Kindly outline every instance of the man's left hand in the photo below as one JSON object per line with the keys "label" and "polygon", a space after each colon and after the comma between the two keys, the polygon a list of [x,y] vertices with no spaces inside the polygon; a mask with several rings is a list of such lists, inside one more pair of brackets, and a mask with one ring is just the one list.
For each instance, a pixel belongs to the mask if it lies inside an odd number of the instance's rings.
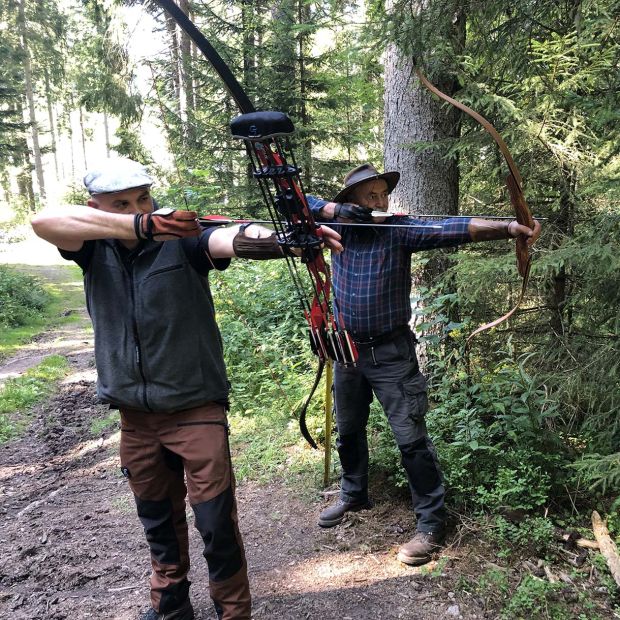
{"label": "man's left hand", "polygon": [[512,237],[517,237],[521,235],[528,237],[527,242],[527,246],[532,246],[540,236],[541,232],[541,226],[538,220],[533,219],[534,228],[532,229],[519,223],[515,220],[510,222],[508,226],[508,234]]}
{"label": "man's left hand", "polygon": [[334,230],[326,226],[319,226],[323,234],[324,246],[327,250],[328,249],[337,254],[340,254],[344,249],[340,241],[342,236]]}

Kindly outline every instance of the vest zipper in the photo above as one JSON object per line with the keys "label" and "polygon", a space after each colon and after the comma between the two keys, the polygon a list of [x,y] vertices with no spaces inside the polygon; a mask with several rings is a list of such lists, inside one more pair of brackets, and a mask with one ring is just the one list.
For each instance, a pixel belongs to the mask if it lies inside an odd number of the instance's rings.
{"label": "vest zipper", "polygon": [[135,355],[135,359],[142,381],[142,393],[143,403],[146,410],[152,411],[148,401],[147,392],[147,383],[143,368],[141,355],[140,342],[138,331],[136,315],[135,295],[134,290],[133,263],[130,268],[127,269],[130,279],[130,287],[132,299],[132,325],[134,341]]}

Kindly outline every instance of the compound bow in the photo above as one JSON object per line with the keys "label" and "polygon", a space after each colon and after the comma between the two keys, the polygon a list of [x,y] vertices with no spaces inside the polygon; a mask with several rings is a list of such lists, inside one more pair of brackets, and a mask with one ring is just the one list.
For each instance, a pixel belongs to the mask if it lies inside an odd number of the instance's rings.
{"label": "compound bow", "polygon": [[[251,163],[252,174],[258,182],[286,259],[305,318],[309,326],[311,348],[320,360],[314,385],[306,402],[299,415],[300,429],[304,437],[313,448],[318,448],[305,425],[305,416],[309,402],[319,382],[325,362],[330,359],[346,365],[356,364],[357,354],[354,343],[342,325],[338,325],[332,311],[330,271],[322,252],[322,232],[309,209],[290,139],[294,131],[293,123],[287,115],[281,112],[257,110],[229,68],[215,49],[181,9],[171,0],[155,0],[156,4],[165,10],[188,35],[219,75],[242,113],[231,122],[232,136],[243,141]],[[291,255],[291,248],[301,249],[301,258],[309,274],[313,293],[311,300],[308,296],[304,282]]]}

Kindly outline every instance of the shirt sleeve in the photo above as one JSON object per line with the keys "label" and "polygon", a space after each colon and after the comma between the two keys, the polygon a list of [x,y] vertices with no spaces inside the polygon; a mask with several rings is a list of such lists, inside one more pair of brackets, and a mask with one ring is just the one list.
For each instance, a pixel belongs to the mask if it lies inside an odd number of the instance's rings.
{"label": "shirt sleeve", "polygon": [[210,235],[219,227],[212,226],[204,229],[201,233],[199,237],[182,239],[184,250],[192,267],[202,276],[207,276],[209,271],[213,269],[220,271],[225,270],[230,264],[231,258],[215,258],[211,257],[208,251],[208,244]]}
{"label": "shirt sleeve", "polygon": [[94,241],[88,240],[90,241],[85,241],[80,249],[76,251],[69,251],[58,248],[60,254],[64,259],[74,261],[81,268],[83,272],[86,272],[90,264],[92,258],[95,245]]}
{"label": "shirt sleeve", "polygon": [[455,247],[473,241],[469,232],[468,227],[471,218],[451,218],[436,220],[423,220],[404,216],[394,223],[406,225],[399,229],[403,243],[410,251],[414,252],[438,248],[444,248]]}
{"label": "shirt sleeve", "polygon": [[307,200],[309,208],[313,215],[315,219],[325,221],[321,216],[319,211],[329,202],[327,201],[312,195],[306,195]]}

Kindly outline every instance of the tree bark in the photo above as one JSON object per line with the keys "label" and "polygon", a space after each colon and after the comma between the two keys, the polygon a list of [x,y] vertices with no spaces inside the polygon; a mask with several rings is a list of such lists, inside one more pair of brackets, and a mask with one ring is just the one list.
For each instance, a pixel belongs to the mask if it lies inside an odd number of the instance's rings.
{"label": "tree bark", "polygon": [[[457,139],[460,134],[460,113],[456,108],[443,106],[419,81],[415,73],[413,59],[404,55],[396,43],[388,43],[385,56],[385,76],[384,115],[385,135],[384,150],[385,170],[394,170],[400,172],[401,180],[391,195],[390,211],[414,214],[458,214],[459,182],[458,158],[454,157],[447,159],[443,148],[437,148],[418,150],[412,147]],[[450,261],[448,256],[430,260],[420,275],[413,277],[412,292],[433,283],[439,275],[445,271]],[[460,12],[451,20],[454,37],[458,45],[463,45],[465,35],[464,16]],[[454,79],[446,76],[435,80],[441,91],[453,94],[457,86]],[[418,313],[422,311],[422,302],[417,302],[413,307],[413,329],[421,320]],[[423,369],[428,358],[423,343],[418,349],[420,365]],[[458,320],[458,310],[451,310],[451,320]],[[417,11],[423,10],[423,2],[416,2]]]}
{"label": "tree bark", "polygon": [[110,155],[110,144],[109,125],[109,121],[107,111],[103,110],[103,119],[104,131],[106,151],[106,155],[109,159]]}
{"label": "tree bark", "polygon": [[[192,107],[194,99],[192,76],[192,65],[191,40],[182,28],[180,34],[179,54],[180,58],[179,69],[179,73],[181,100],[181,117],[183,124],[183,132],[186,142],[193,142],[194,138],[194,125],[192,121],[194,111]],[[179,6],[183,12],[191,18],[189,0],[179,0]]]}
{"label": "tree bark", "polygon": [[25,0],[19,2],[18,24],[23,56],[25,95],[27,103],[28,115],[28,119],[31,129],[30,133],[32,142],[32,148],[40,198],[44,200],[46,195],[39,138],[39,133],[36,115],[34,96],[34,86],[32,76],[32,69],[28,41],[25,13]]}
{"label": "tree bark", "polygon": [[[309,51],[309,44],[308,37],[301,28],[298,37],[298,57],[300,93],[300,102],[299,117],[305,137],[303,141],[303,149],[301,155],[301,166],[304,173],[304,179],[306,187],[310,192],[312,186],[312,156],[313,146],[309,131],[311,121],[308,109],[307,102],[308,93],[310,89],[307,80],[307,74],[306,57]],[[299,1],[298,6],[298,23],[301,25],[309,22],[311,18],[310,7],[308,3]]]}
{"label": "tree bark", "polygon": [[605,557],[612,576],[619,587],[620,585],[620,557],[616,546],[610,535],[606,525],[597,511],[593,511],[592,516],[592,521],[593,531],[599,546],[601,554]]}
{"label": "tree bark", "polygon": [[86,139],[84,122],[83,113],[83,108],[79,105],[79,115],[80,133],[82,149],[84,165],[85,171],[88,167],[87,155],[86,150]]}

